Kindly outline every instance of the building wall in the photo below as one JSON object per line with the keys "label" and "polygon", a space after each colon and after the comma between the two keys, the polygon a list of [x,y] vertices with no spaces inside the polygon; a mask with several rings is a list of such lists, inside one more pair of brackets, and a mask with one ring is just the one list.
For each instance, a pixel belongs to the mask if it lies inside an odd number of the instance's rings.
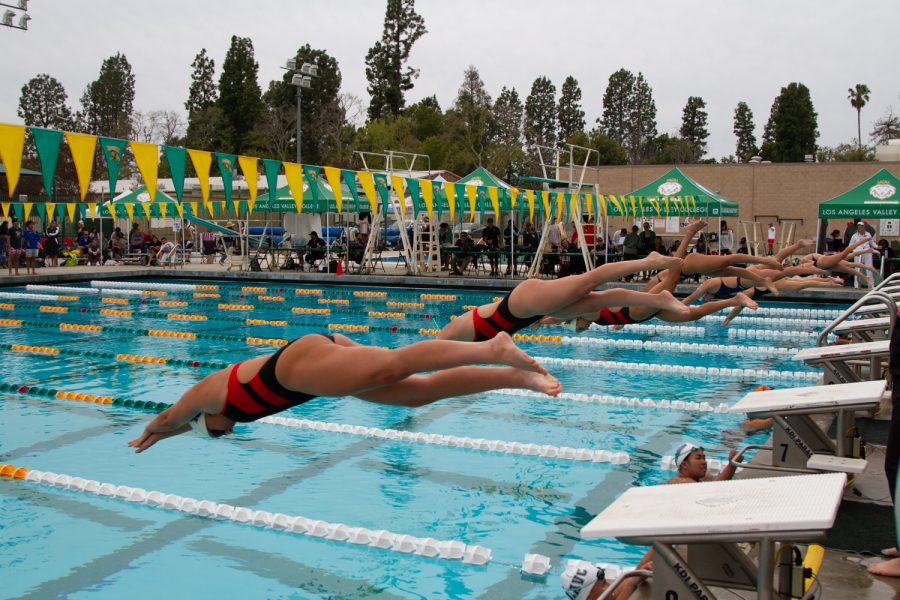
{"label": "building wall", "polygon": [[[717,165],[678,165],[684,173],[702,185],[740,204],[740,221],[753,220],[762,222],[765,227],[768,221],[798,220],[797,236],[815,238],[819,203],[845,193],[883,168],[900,177],[900,162],[887,163],[879,162],[849,163],[796,163]],[[641,165],[637,166],[607,166],[585,173],[586,182],[599,183],[599,191],[604,194],[625,194],[658,178],[670,170],[673,165]],[[843,231],[844,223],[831,222],[829,230],[837,228]],[[737,233],[739,224],[734,222],[730,225]]]}

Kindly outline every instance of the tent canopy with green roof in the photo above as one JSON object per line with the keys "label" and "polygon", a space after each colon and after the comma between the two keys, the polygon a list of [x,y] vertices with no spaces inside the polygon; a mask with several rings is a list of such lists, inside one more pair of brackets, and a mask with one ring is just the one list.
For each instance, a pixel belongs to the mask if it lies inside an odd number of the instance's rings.
{"label": "tent canopy with green roof", "polygon": [[900,185],[900,179],[885,169],[882,169],[868,179],[846,192],[819,204],[819,211],[818,215],[820,219],[841,218],[859,218],[892,219],[900,218],[900,196],[896,193]]}
{"label": "tent canopy with green roof", "polygon": [[[316,186],[313,190],[309,184],[309,177],[303,176],[303,192],[302,213],[338,213],[336,199],[332,189],[324,177],[316,177]],[[277,189],[274,201],[270,201],[268,194],[261,194],[254,205],[254,211],[289,213],[297,213],[297,207],[289,186],[285,186]],[[359,212],[360,208],[357,196],[345,183],[341,183],[342,197],[342,213]],[[364,208],[368,209],[367,201]]]}
{"label": "tent canopy with green roof", "polygon": [[[672,213],[712,217],[739,216],[739,204],[708,189],[686,175],[677,166],[653,181],[625,195],[624,198],[630,201],[632,197],[641,204],[643,214],[662,213],[668,199]],[[610,214],[621,214],[614,205],[610,205]],[[651,208],[642,202],[649,202]]]}

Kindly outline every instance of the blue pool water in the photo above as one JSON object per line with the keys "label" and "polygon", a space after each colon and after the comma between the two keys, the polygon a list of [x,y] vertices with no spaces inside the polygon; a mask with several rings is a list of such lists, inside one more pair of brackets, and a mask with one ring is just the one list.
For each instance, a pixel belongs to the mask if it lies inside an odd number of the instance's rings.
{"label": "blue pool water", "polygon": [[[125,447],[151,417],[135,409],[0,392],[0,463],[290,515],[490,548],[493,559],[483,566],[362,546],[198,516],[29,482],[0,478],[0,598],[68,597],[155,598],[167,593],[198,598],[262,597],[317,598],[562,598],[558,575],[570,558],[633,566],[645,550],[611,540],[581,541],[578,530],[629,486],[659,484],[673,475],[660,469],[660,459],[686,440],[701,443],[711,457],[724,458],[731,446],[766,439],[741,433],[738,416],[492,393],[447,400],[418,409],[376,405],[349,398],[319,399],[290,411],[295,418],[426,433],[627,452],[631,460],[624,465],[506,454],[264,424],[239,425],[234,435],[219,441],[184,434],[137,456]],[[269,287],[269,295],[283,294],[285,303],[264,302],[248,291],[241,299],[241,284],[220,284],[221,299],[192,299],[189,294],[147,298],[147,303],[103,304],[97,297],[65,302],[2,298],[16,307],[0,309],[0,318],[24,320],[25,327],[0,327],[0,344],[24,344],[60,348],[68,353],[47,355],[6,351],[0,382],[168,404],[213,369],[160,364],[133,364],[95,355],[108,353],[233,362],[271,352],[273,348],[232,340],[158,338],[108,330],[97,333],[59,330],[58,323],[188,331],[210,335],[288,338],[325,330],[326,323],[365,324],[417,329],[440,326],[465,305],[489,301],[493,293],[430,291],[461,296],[452,302],[411,298],[424,290],[385,289],[389,298],[356,298],[352,288],[319,288],[349,299],[349,305],[322,305],[315,296],[296,296],[292,285],[244,283]],[[785,356],[767,357],[736,349],[811,346],[815,339],[772,340],[729,337],[712,319],[688,326],[703,328],[705,336],[598,331],[583,333],[584,337],[728,345],[730,349],[704,353],[521,342],[535,356],[644,364],[642,371],[571,364],[549,366],[568,392],[731,404],[760,382],[781,387],[811,384],[810,380],[721,378],[651,371],[650,365],[685,365],[766,371],[808,371]],[[425,339],[417,332],[347,332],[360,342],[393,347]],[[545,578],[522,575],[519,568],[526,552],[550,556],[553,568]],[[221,317],[288,320],[289,326],[253,326]],[[328,307],[357,313],[291,314],[290,307]],[[219,312],[217,302],[255,304],[253,313]],[[208,315],[209,321],[176,321],[158,317],[162,313]],[[405,319],[369,318],[365,311],[407,311]],[[811,332],[815,329],[800,322],[778,326],[777,331]],[[386,307],[385,301],[424,302],[425,308]],[[134,311],[131,318],[98,314],[100,308]],[[159,306],[159,300],[188,300],[189,307]],[[68,306],[68,313],[39,312],[40,306]],[[739,324],[734,328],[773,329]]]}

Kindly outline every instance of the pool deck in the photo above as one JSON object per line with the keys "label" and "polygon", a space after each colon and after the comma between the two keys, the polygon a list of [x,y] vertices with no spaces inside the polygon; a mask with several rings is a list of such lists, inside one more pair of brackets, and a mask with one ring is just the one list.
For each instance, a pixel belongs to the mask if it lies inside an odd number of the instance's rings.
{"label": "pool deck", "polygon": [[[395,268],[383,274],[339,274],[278,270],[248,271],[228,270],[222,265],[193,262],[177,268],[134,266],[102,266],[48,267],[40,268],[35,276],[10,276],[0,269],[0,286],[19,286],[29,284],[61,284],[96,279],[170,278],[179,279],[185,278],[218,279],[240,281],[271,282],[289,284],[317,284],[395,287],[429,287],[453,289],[469,289],[507,291],[524,280],[520,278],[495,278],[479,275],[451,276],[446,272],[425,276],[408,275],[405,268]],[[785,291],[777,297],[768,296],[769,300],[781,300],[823,303],[853,303],[867,291],[845,287],[841,288],[816,288],[799,291]],[[630,282],[617,282],[604,285],[597,289],[617,287],[638,290],[643,290],[644,281]],[[681,296],[689,295],[697,286],[693,283],[682,283],[677,286],[675,294]]]}
{"label": "pool deck", "polygon": [[[9,276],[4,270],[0,272],[0,286],[22,286],[30,283],[41,284],[60,284],[81,282],[93,279],[133,279],[137,278],[210,279],[280,283],[285,284],[318,284],[395,287],[432,287],[452,289],[469,289],[506,291],[520,283],[523,279],[497,278],[475,275],[452,277],[445,273],[428,276],[414,276],[390,263],[386,267],[390,270],[383,274],[347,274],[340,276],[333,274],[290,271],[228,271],[222,265],[193,262],[181,268],[170,268],[135,266],[113,266],[105,267],[89,266],[41,268],[36,276]],[[900,598],[900,580],[871,577],[863,566],[879,559],[868,556],[828,549],[821,573],[826,598],[855,598],[877,600]],[[777,300],[826,303],[850,303],[862,296],[866,291],[851,288],[829,289],[821,291],[784,292]],[[601,287],[623,287],[633,289],[643,289],[643,282],[622,283],[618,282]],[[676,290],[677,295],[688,295],[697,284],[682,283]],[[643,588],[636,598],[650,598],[649,589]],[[753,593],[739,593],[736,597],[753,598]],[[868,474],[874,478],[880,477],[880,472]]]}

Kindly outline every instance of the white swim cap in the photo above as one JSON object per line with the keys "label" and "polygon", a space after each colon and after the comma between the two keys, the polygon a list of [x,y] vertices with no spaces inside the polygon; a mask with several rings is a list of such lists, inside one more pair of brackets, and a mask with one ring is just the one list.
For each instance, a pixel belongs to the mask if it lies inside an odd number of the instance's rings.
{"label": "white swim cap", "polygon": [[684,443],[675,451],[674,458],[675,469],[678,470],[685,459],[692,453],[699,450],[703,450],[702,448],[691,443]]}
{"label": "white swim cap", "polygon": [[592,564],[586,561],[572,561],[567,567],[560,577],[567,598],[571,600],[586,600],[590,594],[595,583],[599,580],[605,579],[605,573],[603,569]]}

